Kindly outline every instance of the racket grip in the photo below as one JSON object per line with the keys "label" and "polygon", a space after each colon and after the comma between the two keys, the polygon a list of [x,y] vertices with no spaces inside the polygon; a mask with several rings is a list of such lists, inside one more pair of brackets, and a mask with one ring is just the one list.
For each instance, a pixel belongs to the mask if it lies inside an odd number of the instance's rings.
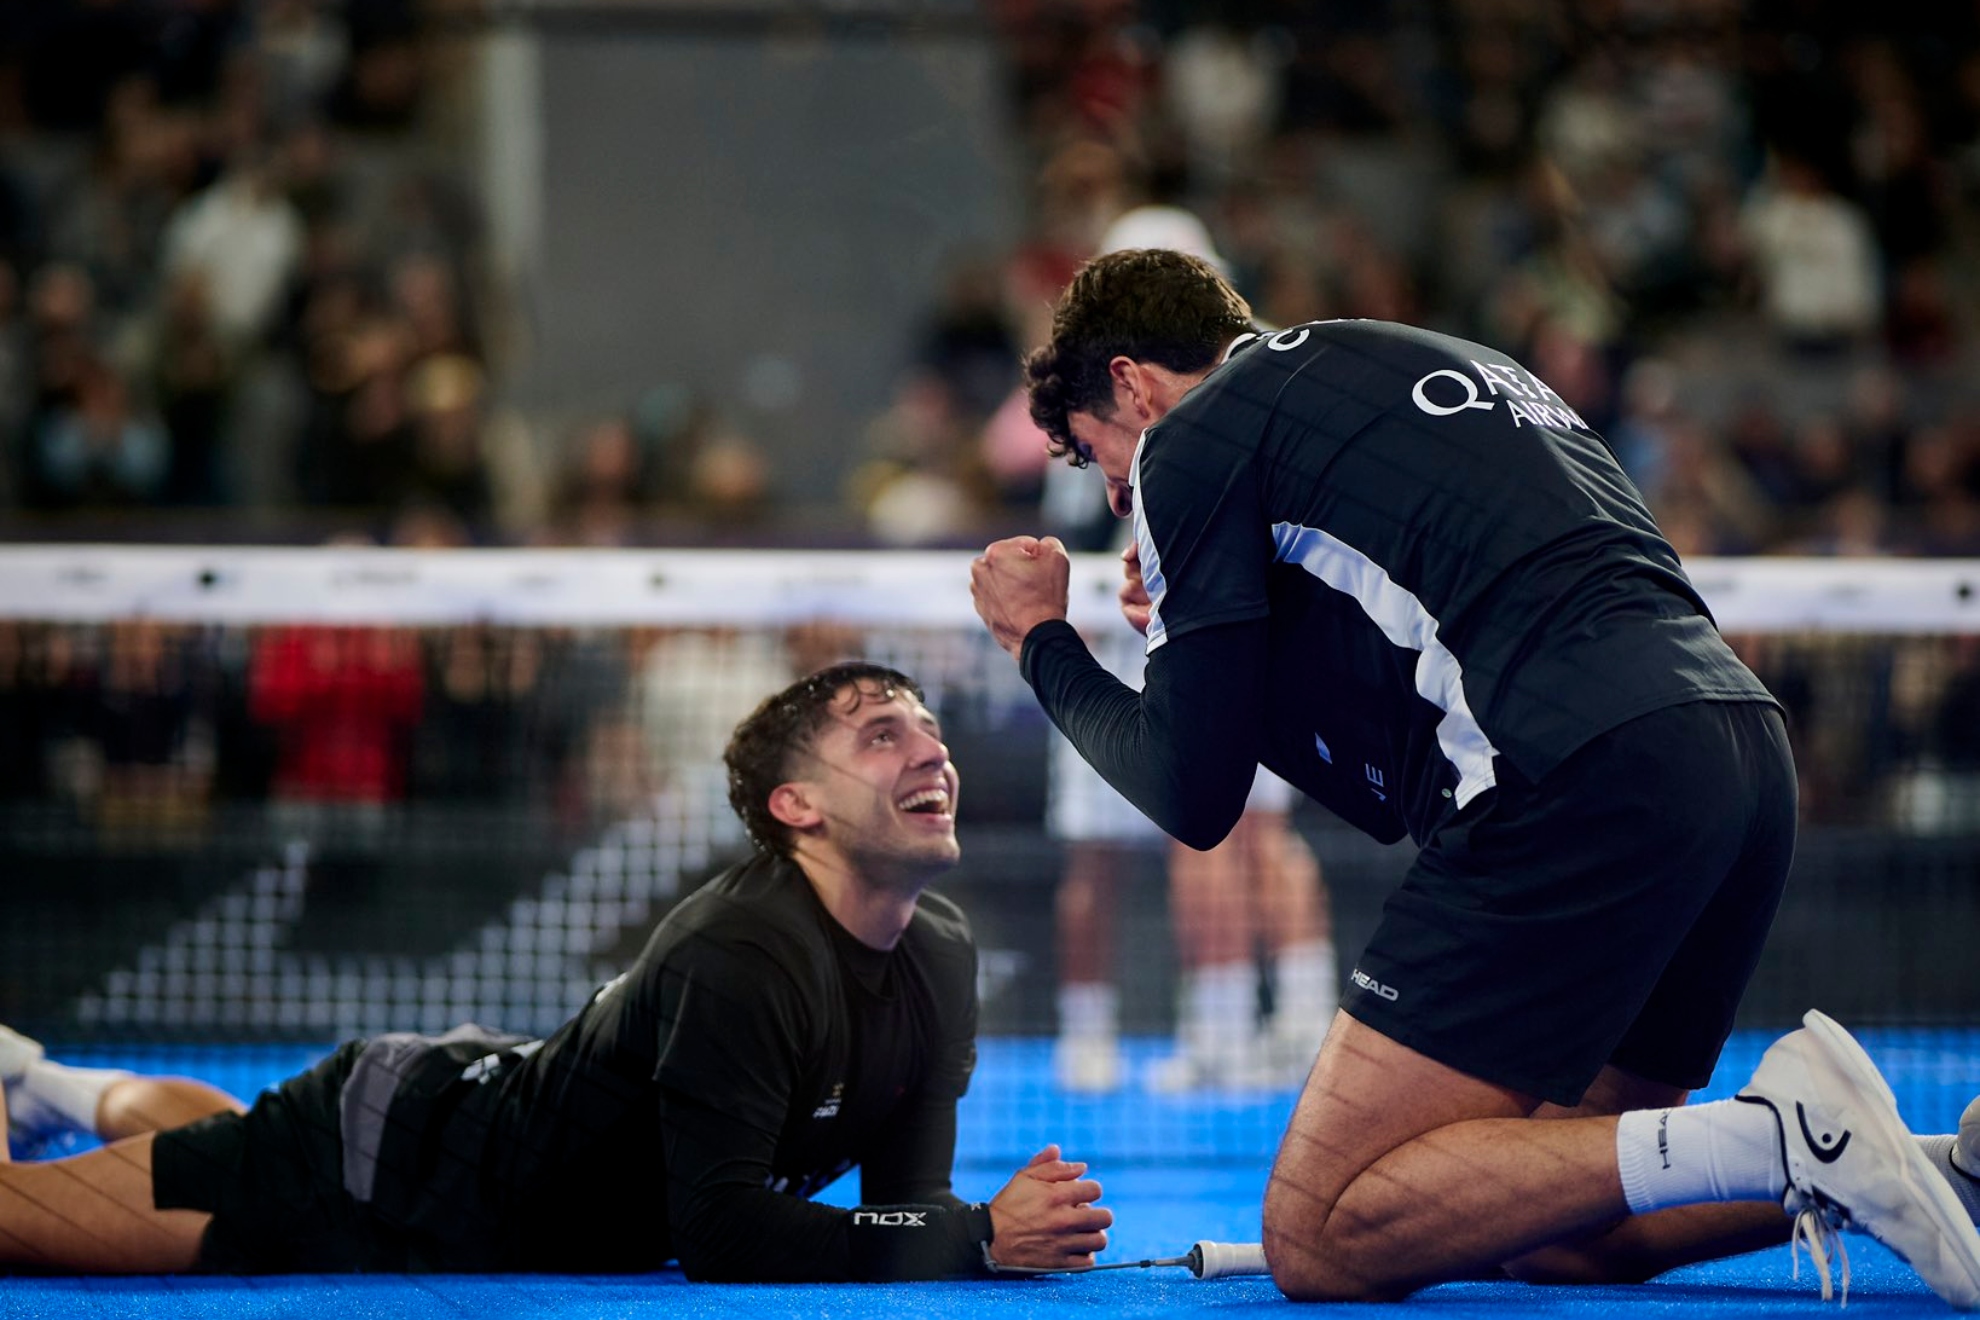
{"label": "racket grip", "polygon": [[1270,1274],[1261,1243],[1227,1243],[1200,1241],[1193,1245],[1189,1253],[1190,1270],[1196,1279],[1206,1279],[1250,1275]]}

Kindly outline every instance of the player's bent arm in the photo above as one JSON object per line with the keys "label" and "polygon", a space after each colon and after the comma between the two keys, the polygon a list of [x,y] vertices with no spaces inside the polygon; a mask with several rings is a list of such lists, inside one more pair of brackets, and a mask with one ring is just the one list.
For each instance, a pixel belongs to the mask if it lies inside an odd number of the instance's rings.
{"label": "player's bent arm", "polygon": [[1139,695],[1099,665],[1071,625],[1061,622],[1042,623],[1026,635],[1019,667],[1048,715],[1103,778],[1174,839],[1201,850],[1220,843],[1240,819],[1256,769],[1265,700],[1265,620],[1205,627],[1171,639],[1151,654]]}
{"label": "player's bent arm", "polygon": [[942,1203],[862,1205],[849,1210],[818,1204],[768,1186],[776,1137],[735,1121],[718,1107],[673,1103],[666,1152],[669,1226],[677,1259],[689,1279],[720,1282],[820,1282],[925,1280],[986,1273],[982,1249],[994,1222],[983,1207],[965,1205],[951,1195]]}
{"label": "player's bent arm", "polygon": [[879,1148],[860,1157],[862,1201],[875,1204],[911,1203],[959,1206],[964,1202],[953,1192],[952,1174],[957,1124],[957,1102],[953,1099],[940,1100],[928,1098],[888,1121],[889,1137]]}

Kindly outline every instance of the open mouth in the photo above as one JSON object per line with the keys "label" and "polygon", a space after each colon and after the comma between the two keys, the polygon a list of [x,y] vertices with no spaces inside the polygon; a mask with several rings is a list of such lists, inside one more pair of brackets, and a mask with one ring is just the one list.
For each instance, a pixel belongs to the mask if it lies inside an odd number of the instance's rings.
{"label": "open mouth", "polygon": [[910,794],[896,801],[897,808],[907,813],[938,816],[948,814],[950,799],[946,790],[941,788],[928,788]]}

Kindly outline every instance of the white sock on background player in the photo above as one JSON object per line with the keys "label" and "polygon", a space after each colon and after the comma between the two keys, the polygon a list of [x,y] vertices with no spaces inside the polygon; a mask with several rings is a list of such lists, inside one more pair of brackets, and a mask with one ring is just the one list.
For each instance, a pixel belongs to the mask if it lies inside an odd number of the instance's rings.
{"label": "white sock on background player", "polygon": [[1318,1050],[1338,1006],[1337,962],[1334,947],[1329,941],[1319,940],[1291,944],[1279,950],[1272,958],[1273,992],[1272,1035],[1277,1042],[1304,1056],[1300,1063],[1309,1064]]}
{"label": "white sock on background player", "polygon": [[95,1134],[98,1108],[104,1092],[113,1084],[134,1075],[124,1070],[80,1068],[48,1061],[40,1043],[4,1026],[0,1026],[0,1084],[5,1086],[9,1130],[29,1140],[71,1131]]}
{"label": "white sock on background player", "polygon": [[1062,1089],[1079,1092],[1105,1092],[1117,1089],[1121,1081],[1122,1064],[1119,1043],[1119,988],[1105,982],[1071,982],[1060,985],[1057,996],[1059,1030],[1054,1049],[1054,1072]]}
{"label": "white sock on background player", "polygon": [[7,1090],[9,1120],[14,1129],[30,1136],[43,1137],[71,1131],[92,1134],[97,1133],[97,1117],[102,1096],[112,1085],[135,1076],[126,1070],[85,1068],[61,1064],[43,1059],[30,1063],[21,1079]]}
{"label": "white sock on background player", "polygon": [[1334,947],[1330,941],[1316,940],[1291,944],[1279,950],[1273,957],[1274,1003],[1275,1015],[1289,1011],[1304,1017],[1317,1017],[1329,1022],[1338,1004],[1337,962]]}
{"label": "white sock on background player", "polygon": [[1257,985],[1255,965],[1248,961],[1204,965],[1185,975],[1178,1015],[1175,1054],[1158,1062],[1148,1078],[1151,1089],[1172,1092],[1206,1087],[1259,1085],[1262,1062],[1257,1020]]}

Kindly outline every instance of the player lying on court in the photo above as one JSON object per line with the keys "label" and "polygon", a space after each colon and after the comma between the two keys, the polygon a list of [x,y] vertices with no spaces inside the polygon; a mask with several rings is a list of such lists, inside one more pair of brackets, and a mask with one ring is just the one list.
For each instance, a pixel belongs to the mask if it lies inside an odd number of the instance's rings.
{"label": "player lying on court", "polygon": [[1836,1228],[1862,1228],[1896,1248],[1947,1301],[1980,1307],[1975,1187],[1905,1130],[1883,1080],[1853,1039],[1820,1014],[1773,1046],[1737,1100],[1683,1106],[1712,1073],[1775,912],[1795,842],[1795,775],[1778,707],[1721,638],[1668,543],[1602,439],[1541,379],[1496,350],[1406,326],[1337,320],[1260,335],[1243,300],[1204,262],[1148,249],[1095,258],[1056,306],[1051,341],[1026,362],[1032,414],[1061,454],[1102,471],[1115,513],[1132,518],[1136,549],[1122,605],[1148,639],[1141,693],[1106,673],[1065,619],[1068,563],[1058,542],[1022,537],[993,543],[972,569],[977,609],[1060,729],[1113,786],[1177,839],[1209,848],[1236,822],[1258,763],[1382,840],[1411,836],[1421,849],[1357,966],[1284,1137],[1264,1202],[1264,1249],[1277,1284],[1292,1298],[1377,1299],[1498,1268],[1528,1280],[1621,1281],[1800,1234],[1824,1250]]}
{"label": "player lying on court", "polygon": [[[75,1273],[410,1271],[640,1272],[677,1260],[691,1279],[812,1281],[911,1279],[1090,1265],[1112,1219],[1084,1168],[1047,1146],[986,1205],[966,1205],[950,1188],[958,1103],[975,1065],[976,953],[962,913],[924,887],[956,863],[957,778],[936,722],[911,679],[876,665],[830,667],[769,698],[737,728],[726,753],[733,802],[759,851],[676,906],[635,964],[545,1042],[462,1028],[438,1039],[394,1034],[344,1045],[315,1068],[265,1093],[246,1111],[210,1086],[61,1067],[17,1034],[0,1039],[0,1068],[18,1119],[92,1127],[113,1144],[59,1161],[0,1164],[0,1267]],[[805,1199],[857,1164],[865,1205],[849,1211]]]}

